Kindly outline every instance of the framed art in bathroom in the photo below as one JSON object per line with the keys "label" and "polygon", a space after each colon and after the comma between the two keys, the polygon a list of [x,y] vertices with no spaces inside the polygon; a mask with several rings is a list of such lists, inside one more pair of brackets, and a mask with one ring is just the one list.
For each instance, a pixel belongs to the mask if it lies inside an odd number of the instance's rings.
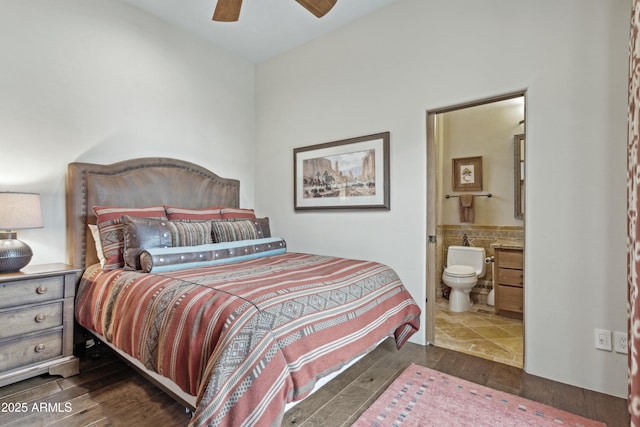
{"label": "framed art in bathroom", "polygon": [[452,160],[452,191],[482,191],[482,156],[476,156],[474,157],[456,158]]}

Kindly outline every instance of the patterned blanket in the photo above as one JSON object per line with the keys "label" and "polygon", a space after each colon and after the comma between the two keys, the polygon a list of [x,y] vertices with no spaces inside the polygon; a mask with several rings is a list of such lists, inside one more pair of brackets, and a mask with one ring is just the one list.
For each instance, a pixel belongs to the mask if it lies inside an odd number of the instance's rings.
{"label": "patterned blanket", "polygon": [[280,425],[285,403],[302,399],[310,393],[317,379],[338,370],[352,359],[371,350],[382,337],[394,335],[398,349],[418,330],[420,310],[393,270],[379,263],[297,253],[288,253],[243,262],[158,274],[118,270],[106,271],[93,267],[85,272],[77,294],[76,317],[81,325],[104,336],[117,347],[138,359],[148,368],[169,378],[188,393],[197,396],[198,405],[190,426],[242,425]]}

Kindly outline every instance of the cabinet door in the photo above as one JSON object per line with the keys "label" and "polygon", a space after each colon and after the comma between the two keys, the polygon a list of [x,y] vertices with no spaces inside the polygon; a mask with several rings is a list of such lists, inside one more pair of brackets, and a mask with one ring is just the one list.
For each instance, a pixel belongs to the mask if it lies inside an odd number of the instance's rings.
{"label": "cabinet door", "polygon": [[507,286],[503,285],[498,285],[497,295],[499,295],[498,299],[499,309],[513,312],[522,313],[523,311],[523,289],[520,287]]}

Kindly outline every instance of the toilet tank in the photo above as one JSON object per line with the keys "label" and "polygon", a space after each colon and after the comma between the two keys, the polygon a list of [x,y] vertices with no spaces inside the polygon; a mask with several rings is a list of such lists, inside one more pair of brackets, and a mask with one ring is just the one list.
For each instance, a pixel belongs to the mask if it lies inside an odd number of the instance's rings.
{"label": "toilet tank", "polygon": [[456,265],[465,265],[473,267],[476,272],[477,277],[483,277],[486,273],[486,265],[484,261],[486,256],[485,248],[476,247],[458,246],[449,246],[447,253],[447,266]]}

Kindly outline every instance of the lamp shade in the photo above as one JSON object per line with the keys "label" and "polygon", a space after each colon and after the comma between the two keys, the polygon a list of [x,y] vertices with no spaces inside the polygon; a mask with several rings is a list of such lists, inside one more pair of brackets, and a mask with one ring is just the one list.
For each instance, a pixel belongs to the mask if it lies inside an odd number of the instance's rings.
{"label": "lamp shade", "polygon": [[0,230],[13,230],[43,227],[41,210],[40,195],[35,193],[7,192],[0,192]]}

